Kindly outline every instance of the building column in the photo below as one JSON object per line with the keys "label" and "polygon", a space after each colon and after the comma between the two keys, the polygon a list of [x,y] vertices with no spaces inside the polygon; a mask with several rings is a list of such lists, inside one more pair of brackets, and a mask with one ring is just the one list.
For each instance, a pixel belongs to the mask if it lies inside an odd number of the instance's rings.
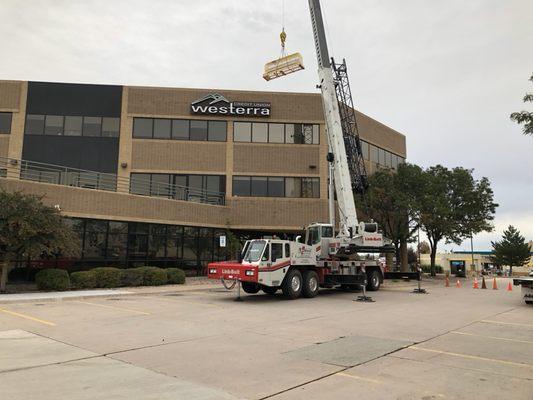
{"label": "building column", "polygon": [[13,110],[12,117],[12,123],[7,156],[9,160],[6,165],[7,173],[7,178],[16,179],[20,179],[20,167],[21,169],[20,161],[22,157],[26,111],[27,96],[28,86],[28,82],[20,82],[19,102],[17,110]]}
{"label": "building column", "polygon": [[132,147],[133,141],[132,137],[133,119],[128,114],[128,97],[129,91],[128,87],[124,86],[122,92],[121,116],[119,142],[119,149],[117,171],[117,191],[120,192],[129,193],[130,183],[130,174],[132,167]]}

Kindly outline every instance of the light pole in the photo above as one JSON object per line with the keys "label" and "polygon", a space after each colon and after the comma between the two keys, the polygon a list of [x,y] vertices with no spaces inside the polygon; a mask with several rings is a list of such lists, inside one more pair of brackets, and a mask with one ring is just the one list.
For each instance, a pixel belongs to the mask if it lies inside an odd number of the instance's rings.
{"label": "light pole", "polygon": [[471,234],[471,239],[470,237],[471,245],[471,266],[475,275],[477,275],[477,273],[475,267],[474,258],[473,241],[473,234]]}

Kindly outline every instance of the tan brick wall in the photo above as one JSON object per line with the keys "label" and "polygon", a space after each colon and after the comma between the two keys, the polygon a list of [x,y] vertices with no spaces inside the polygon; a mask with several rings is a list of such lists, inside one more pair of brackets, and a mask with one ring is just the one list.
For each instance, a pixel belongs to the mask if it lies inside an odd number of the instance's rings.
{"label": "tan brick wall", "polygon": [[257,118],[264,121],[270,119],[298,122],[310,121],[319,122],[323,119],[321,99],[320,95],[309,93],[288,93],[237,91],[210,89],[153,88],[145,87],[129,87],[128,113],[136,115],[190,116],[190,104],[207,94],[215,92],[225,96],[229,101],[272,102],[271,118]]}
{"label": "tan brick wall", "polygon": [[8,157],[9,143],[10,139],[10,135],[0,134],[0,157],[4,157],[4,158]]}
{"label": "tan brick wall", "polygon": [[297,230],[308,223],[319,220],[327,220],[327,201],[316,199],[229,199],[226,206],[217,206],[121,193],[101,191],[41,183],[0,178],[0,187],[12,192],[17,191],[44,196],[43,201],[50,206],[59,205],[65,215],[78,217],[174,224],[219,227],[227,227],[247,229]]}
{"label": "tan brick wall", "polygon": [[18,81],[0,81],[0,111],[17,111],[19,110],[21,91],[22,82]]}
{"label": "tan brick wall", "polygon": [[[265,175],[272,174],[284,174],[288,176],[294,174],[308,176],[317,176],[321,168],[319,155],[321,148],[317,145],[302,145],[262,144],[234,143],[234,153],[233,168],[235,173],[253,173]],[[310,164],[316,166],[316,169],[309,169]]]}
{"label": "tan brick wall", "polygon": [[185,171],[212,172],[226,173],[226,148],[227,144],[222,142],[203,142],[147,139],[133,139],[133,143],[131,163],[132,170]]}
{"label": "tan brick wall", "polygon": [[357,112],[356,115],[359,132],[361,139],[399,155],[406,157],[406,139],[404,135],[371,118],[360,112]]}

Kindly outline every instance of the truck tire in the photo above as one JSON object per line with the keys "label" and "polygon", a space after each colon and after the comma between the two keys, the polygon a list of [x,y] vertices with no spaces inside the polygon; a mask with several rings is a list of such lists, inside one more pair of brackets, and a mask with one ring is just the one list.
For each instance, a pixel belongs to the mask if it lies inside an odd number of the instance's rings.
{"label": "truck tire", "polygon": [[303,285],[303,280],[302,275],[298,269],[292,268],[286,275],[282,285],[282,291],[285,297],[289,299],[294,299],[298,298],[301,294]]}
{"label": "truck tire", "polygon": [[269,295],[273,295],[277,292],[279,288],[277,287],[264,286],[261,288],[264,293]]}
{"label": "truck tire", "polygon": [[381,278],[380,273],[376,270],[374,269],[368,272],[367,273],[367,284],[366,289],[369,291],[375,291],[379,290],[381,282]]}
{"label": "truck tire", "polygon": [[251,282],[241,282],[243,291],[249,294],[255,294],[259,292],[260,288],[258,284]]}
{"label": "truck tire", "polygon": [[318,274],[312,270],[308,270],[303,272],[303,284],[302,293],[304,297],[309,298],[314,298],[318,294],[319,288],[319,281]]}

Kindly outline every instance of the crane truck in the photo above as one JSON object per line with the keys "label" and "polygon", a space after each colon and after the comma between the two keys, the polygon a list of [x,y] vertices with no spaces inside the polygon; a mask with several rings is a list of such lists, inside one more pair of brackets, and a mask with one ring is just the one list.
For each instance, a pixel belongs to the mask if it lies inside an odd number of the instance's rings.
{"label": "crane truck", "polygon": [[[208,264],[208,278],[238,283],[246,293],[257,293],[261,290],[269,295],[281,290],[288,299],[295,299],[301,296],[311,298],[316,296],[320,288],[346,287],[346,288],[363,286],[372,291],[378,290],[385,276],[385,264],[379,254],[395,252],[391,241],[383,236],[375,222],[366,223],[358,221],[353,192],[364,192],[367,186],[367,179],[357,127],[345,60],[339,64],[329,57],[322,14],[319,0],[309,0],[309,5],[318,64],[319,86],[321,91],[326,130],[330,152],[328,153],[329,171],[329,223],[313,223],[306,227],[305,236],[294,241],[271,238],[256,239],[246,242],[239,262],[218,262]],[[335,236],[335,203],[337,207],[339,219],[339,231]]]}

